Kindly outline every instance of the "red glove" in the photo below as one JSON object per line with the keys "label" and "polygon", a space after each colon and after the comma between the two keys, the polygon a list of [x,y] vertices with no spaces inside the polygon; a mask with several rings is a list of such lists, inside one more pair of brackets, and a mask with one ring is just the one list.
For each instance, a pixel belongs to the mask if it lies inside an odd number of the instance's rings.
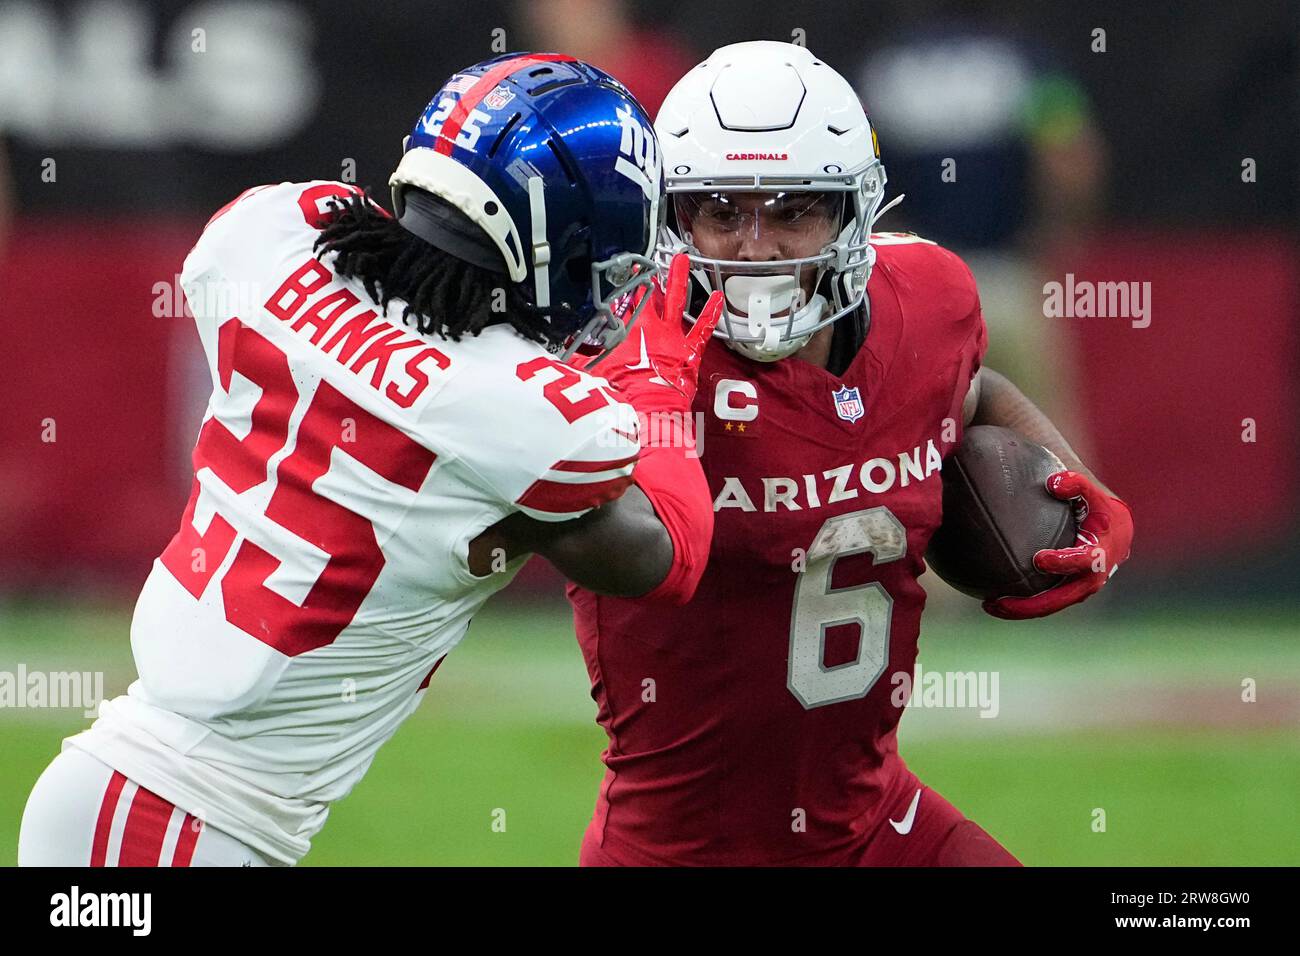
{"label": "red glove", "polygon": [[680,254],[673,257],[666,284],[657,279],[649,289],[641,287],[632,306],[643,311],[620,344],[581,368],[611,383],[646,426],[657,416],[654,426],[641,429],[642,434],[655,434],[654,444],[643,444],[632,479],[644,493],[673,543],[673,562],[660,585],[637,600],[685,604],[693,595],[709,559],[709,545],[713,538],[713,499],[697,454],[692,454],[683,430],[688,427],[704,349],[722,313],[722,292],[713,292],[692,329],[683,320],[691,279],[689,259]]}
{"label": "red glove", "polygon": [[[690,273],[688,257],[683,253],[673,257],[665,285],[658,278],[649,289],[639,289],[633,308],[642,307],[642,313],[621,343],[609,352],[587,365],[584,370],[607,379],[621,391],[629,402],[643,415],[658,411],[689,411],[696,389],[701,356],[722,312],[723,296],[721,292],[712,293],[693,327],[685,327],[683,316],[689,295]],[[651,299],[643,304],[641,299],[648,294]]]}
{"label": "red glove", "polygon": [[1076,505],[1081,512],[1078,531],[1079,546],[1057,550],[1047,549],[1038,551],[1033,558],[1034,566],[1041,572],[1068,575],[1061,583],[1029,598],[1005,597],[984,602],[983,607],[988,614],[1005,619],[1025,619],[1045,616],[1082,601],[1101,589],[1129,556],[1134,532],[1130,509],[1119,499],[1103,491],[1083,475],[1067,470],[1051,474],[1045,483],[1049,493],[1062,500],[1077,499]]}

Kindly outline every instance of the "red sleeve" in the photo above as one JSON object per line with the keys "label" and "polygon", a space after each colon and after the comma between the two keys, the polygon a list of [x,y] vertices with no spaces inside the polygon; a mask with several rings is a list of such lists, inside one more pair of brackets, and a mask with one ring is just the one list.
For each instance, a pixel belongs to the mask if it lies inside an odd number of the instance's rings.
{"label": "red sleeve", "polygon": [[673,560],[669,572],[660,585],[640,599],[683,604],[691,599],[707,564],[714,523],[712,498],[698,457],[690,457],[687,450],[678,445],[668,446],[657,445],[644,448],[632,479],[646,495],[669,535],[673,546]]}
{"label": "red sleeve", "polygon": [[977,283],[967,264],[956,254],[938,245],[926,243],[907,249],[911,254],[918,284],[926,290],[926,321],[915,325],[911,332],[918,337],[914,348],[934,365],[951,369],[950,391],[946,396],[948,417],[955,419],[960,427],[962,406],[974,375],[978,372],[987,349],[987,330],[983,317]]}
{"label": "red sleeve", "polygon": [[959,347],[959,361],[954,381],[952,401],[948,415],[953,418],[961,425],[963,405],[972,380],[981,367],[987,348],[987,330],[977,296],[972,311],[967,317],[963,325],[966,331],[964,339]]}
{"label": "red sleeve", "polygon": [[688,443],[682,427],[691,417],[690,398],[677,389],[652,384],[643,376],[625,376],[619,382],[620,391],[635,409],[642,423],[654,422],[655,444],[642,446],[632,480],[646,495],[669,536],[673,547],[673,562],[665,578],[655,589],[639,599],[684,604],[691,599],[707,564],[714,524],[712,497],[693,441]]}

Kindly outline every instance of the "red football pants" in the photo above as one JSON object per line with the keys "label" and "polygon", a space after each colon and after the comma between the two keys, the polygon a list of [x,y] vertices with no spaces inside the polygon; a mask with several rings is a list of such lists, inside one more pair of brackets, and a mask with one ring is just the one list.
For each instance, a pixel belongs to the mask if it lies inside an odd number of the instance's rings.
{"label": "red football pants", "polygon": [[[935,791],[925,785],[911,772],[905,769],[900,772],[885,801],[890,812],[883,814],[874,832],[859,846],[822,857],[800,857],[797,865],[852,866],[988,867],[1021,866],[1020,862],[995,839]],[[588,827],[582,844],[580,866],[646,865],[650,859],[633,847],[622,848],[614,838],[607,838],[603,847],[595,827]],[[710,859],[710,864],[727,865],[726,859]],[[693,861],[682,859],[673,863],[689,866]]]}

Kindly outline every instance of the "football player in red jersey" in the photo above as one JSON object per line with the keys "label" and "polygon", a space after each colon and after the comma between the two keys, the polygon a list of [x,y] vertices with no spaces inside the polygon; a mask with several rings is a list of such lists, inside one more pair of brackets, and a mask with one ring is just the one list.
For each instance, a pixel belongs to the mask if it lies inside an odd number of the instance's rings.
{"label": "football player in red jersey", "polygon": [[[607,771],[580,855],[586,865],[1016,865],[1016,857],[910,772],[898,752],[893,673],[913,674],[922,608],[923,554],[941,518],[940,467],[970,424],[1005,425],[1052,450],[1069,469],[1052,476],[1049,491],[1087,507],[1078,547],[1038,553],[1037,566],[1062,575],[1062,583],[1035,597],[988,602],[987,612],[1011,619],[1047,615],[1095,593],[1128,555],[1133,529],[1128,509],[1091,475],[1048,419],[1004,377],[981,365],[987,338],[974,279],[959,257],[917,236],[869,233],[881,210],[885,178],[874,133],[850,84],[801,46],[763,41],[724,46],[673,88],[657,119],[671,198],[669,242],[686,247],[698,293],[724,291],[726,311],[703,358],[694,410],[706,420],[703,465],[714,497],[715,527],[708,564],[691,604],[675,607],[570,588],[577,630],[608,739]],[[611,380],[654,359],[634,333],[600,368]]]}

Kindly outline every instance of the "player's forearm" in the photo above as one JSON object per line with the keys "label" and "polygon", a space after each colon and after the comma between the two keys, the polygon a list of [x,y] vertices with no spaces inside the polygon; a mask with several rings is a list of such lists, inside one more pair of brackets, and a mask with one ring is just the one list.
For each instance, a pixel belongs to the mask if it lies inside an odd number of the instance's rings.
{"label": "player's forearm", "polygon": [[1068,469],[1081,473],[1100,486],[1105,487],[1081,460],[1051,420],[1012,382],[1000,373],[986,367],[981,370],[978,402],[970,425],[992,425],[1008,428],[1053,452]]}
{"label": "player's forearm", "polygon": [[[713,528],[712,500],[698,459],[689,458],[680,447],[655,446],[644,448],[635,473],[635,484],[620,498],[577,520],[542,530],[527,548],[545,557],[570,580],[593,593],[684,605],[692,597],[707,564]],[[535,536],[540,532],[535,523],[530,523]]]}
{"label": "player's forearm", "polygon": [[642,490],[670,541],[671,560],[660,582],[644,595],[647,599],[684,605],[692,597],[707,565],[714,524],[712,497],[698,458],[688,455],[679,441],[667,446],[644,448],[634,476],[637,487]]}
{"label": "player's forearm", "polygon": [[516,517],[505,530],[510,542],[510,554],[530,552],[540,555],[553,565],[570,581],[597,594],[626,597],[639,597],[658,587],[668,574],[673,562],[673,546],[670,536],[644,493],[632,485],[622,496],[573,521],[552,524]]}

